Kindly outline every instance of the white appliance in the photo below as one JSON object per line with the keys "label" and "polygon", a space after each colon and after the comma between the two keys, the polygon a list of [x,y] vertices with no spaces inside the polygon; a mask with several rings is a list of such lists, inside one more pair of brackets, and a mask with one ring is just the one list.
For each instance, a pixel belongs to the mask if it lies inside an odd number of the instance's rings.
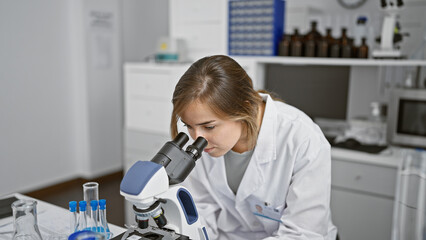
{"label": "white appliance", "polygon": [[391,98],[389,106],[388,121],[388,131],[387,131],[389,143],[411,147],[417,147],[426,148],[426,89],[394,89],[391,93]]}

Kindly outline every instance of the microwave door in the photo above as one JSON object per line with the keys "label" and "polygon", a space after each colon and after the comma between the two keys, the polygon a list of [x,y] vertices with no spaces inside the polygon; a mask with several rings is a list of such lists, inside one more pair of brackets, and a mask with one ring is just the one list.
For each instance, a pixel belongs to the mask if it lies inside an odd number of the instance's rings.
{"label": "microwave door", "polygon": [[388,134],[390,143],[400,145],[426,148],[426,89],[397,89],[392,92],[388,118]]}

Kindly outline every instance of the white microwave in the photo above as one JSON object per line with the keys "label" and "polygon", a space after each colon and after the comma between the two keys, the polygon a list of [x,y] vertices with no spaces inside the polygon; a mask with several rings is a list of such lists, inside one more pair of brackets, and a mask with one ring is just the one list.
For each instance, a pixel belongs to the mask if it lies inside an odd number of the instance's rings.
{"label": "white microwave", "polygon": [[426,148],[426,89],[395,89],[391,91],[388,115],[388,128],[387,132],[389,143],[402,146]]}

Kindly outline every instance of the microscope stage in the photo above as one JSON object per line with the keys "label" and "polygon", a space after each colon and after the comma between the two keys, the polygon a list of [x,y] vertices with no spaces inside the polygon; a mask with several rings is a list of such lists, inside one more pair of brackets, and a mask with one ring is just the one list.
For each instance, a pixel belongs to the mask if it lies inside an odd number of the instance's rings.
{"label": "microscope stage", "polygon": [[111,239],[114,240],[189,240],[190,238],[186,236],[178,234],[175,232],[170,230],[157,228],[155,227],[150,226],[146,229],[135,228],[129,229],[125,232]]}

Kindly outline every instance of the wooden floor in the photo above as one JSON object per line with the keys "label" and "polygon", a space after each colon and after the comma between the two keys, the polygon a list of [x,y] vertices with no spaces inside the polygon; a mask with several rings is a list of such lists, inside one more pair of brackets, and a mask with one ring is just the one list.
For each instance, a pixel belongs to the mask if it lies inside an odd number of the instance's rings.
{"label": "wooden floor", "polygon": [[120,184],[124,173],[121,171],[109,175],[94,179],[83,179],[81,178],[62,183],[42,189],[30,192],[24,194],[67,209],[69,201],[79,201],[83,200],[83,191],[82,184],[91,181],[99,182],[99,199],[106,199],[107,207],[107,218],[108,222],[124,228],[124,199],[120,194]]}

